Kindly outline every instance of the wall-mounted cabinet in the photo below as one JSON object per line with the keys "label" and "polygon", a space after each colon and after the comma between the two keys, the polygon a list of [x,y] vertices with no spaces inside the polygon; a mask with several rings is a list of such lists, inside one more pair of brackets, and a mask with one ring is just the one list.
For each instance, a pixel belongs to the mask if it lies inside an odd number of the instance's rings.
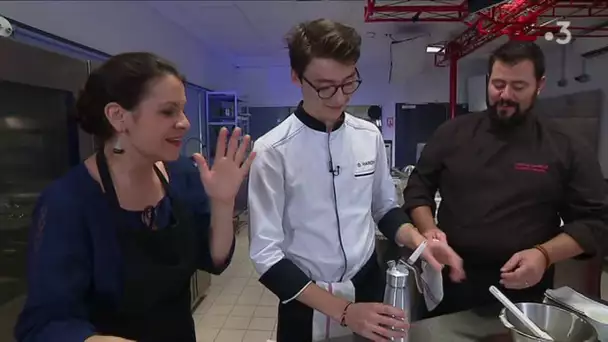
{"label": "wall-mounted cabinet", "polygon": [[[401,169],[409,165],[416,165],[417,159],[419,144],[425,144],[439,126],[450,118],[450,107],[448,103],[407,104],[403,103],[397,103],[395,113],[395,135],[394,146],[395,156],[394,167]],[[457,116],[466,114],[468,110],[466,105],[457,105]]]}
{"label": "wall-mounted cabinet", "polygon": [[72,115],[75,96],[87,77],[87,65],[86,61],[57,54],[10,39],[0,37],[0,280],[0,341],[13,341],[13,327],[26,299],[27,279],[26,273],[28,234],[32,219],[31,215],[40,192],[50,183],[67,172],[71,166],[79,163],[81,158],[79,147],[83,145],[79,138],[76,121]]}

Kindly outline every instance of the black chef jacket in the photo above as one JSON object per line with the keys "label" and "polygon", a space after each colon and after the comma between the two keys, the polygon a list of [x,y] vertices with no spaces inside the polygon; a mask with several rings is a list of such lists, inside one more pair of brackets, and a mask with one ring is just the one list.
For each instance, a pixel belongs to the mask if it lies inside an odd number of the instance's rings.
{"label": "black chef jacket", "polygon": [[[485,111],[463,116],[445,123],[437,129],[426,145],[404,191],[405,209],[410,210],[419,206],[430,206],[435,211],[434,193],[439,189],[442,200],[438,212],[439,227],[446,233],[449,243],[463,259],[466,266],[496,265],[499,269],[514,253],[546,242],[563,231],[578,242],[588,255],[598,253],[599,237],[604,235],[608,219],[607,193],[600,167],[593,149],[560,129],[555,124],[530,112],[524,123],[514,128],[506,129],[495,125]],[[560,217],[565,221],[560,229]]]}
{"label": "black chef jacket", "polygon": [[[444,299],[436,309],[429,313],[430,317],[489,305],[495,302],[488,290],[489,285],[500,286],[500,269],[513,254],[545,242],[563,232],[574,238],[589,256],[598,253],[600,237],[604,237],[608,215],[607,194],[599,164],[592,148],[563,132],[554,124],[530,112],[522,125],[509,129],[495,126],[486,112],[465,115],[440,126],[426,145],[404,192],[405,209],[410,210],[419,206],[430,206],[435,209],[434,195],[438,189],[442,198],[438,213],[439,227],[446,233],[449,243],[463,259],[467,279],[462,283],[452,283],[444,272]],[[502,289],[508,297],[517,302],[540,301],[545,290],[553,286],[553,269],[549,269],[538,284],[523,290]],[[560,216],[565,224],[560,229]]]}

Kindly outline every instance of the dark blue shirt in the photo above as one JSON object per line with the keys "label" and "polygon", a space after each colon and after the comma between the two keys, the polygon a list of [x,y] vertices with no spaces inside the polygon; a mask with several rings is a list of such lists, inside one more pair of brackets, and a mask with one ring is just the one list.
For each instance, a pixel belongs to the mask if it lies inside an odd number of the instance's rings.
{"label": "dark blue shirt", "polygon": [[[110,206],[101,189],[99,183],[92,178],[84,164],[80,164],[43,191],[36,205],[30,233],[28,251],[28,298],[15,330],[17,341],[72,342],[82,342],[95,333],[95,328],[88,320],[92,302],[102,300],[117,301],[121,288],[120,266],[121,258],[118,242],[112,226],[114,222]],[[198,268],[218,275],[226,268],[231,258],[221,267],[214,266],[210,253],[210,219],[209,202],[201,182],[198,170],[189,158],[181,158],[177,161],[166,164],[172,195],[177,197],[195,216],[195,222],[201,224],[198,228],[201,250]],[[171,210],[170,202],[166,196],[157,204],[155,221],[160,230],[169,224]],[[142,221],[142,212],[124,211],[132,221],[132,229],[148,229]],[[230,256],[234,250],[234,243]]]}

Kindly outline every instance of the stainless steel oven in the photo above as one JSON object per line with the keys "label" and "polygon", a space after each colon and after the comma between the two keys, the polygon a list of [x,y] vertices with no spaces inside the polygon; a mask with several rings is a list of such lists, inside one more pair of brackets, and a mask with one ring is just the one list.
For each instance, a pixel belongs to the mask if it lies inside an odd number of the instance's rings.
{"label": "stainless steel oven", "polygon": [[17,317],[25,300],[26,288],[26,254],[28,230],[34,205],[41,190],[94,150],[93,139],[78,129],[71,115],[76,94],[86,80],[90,67],[90,62],[64,56],[6,38],[0,38],[0,323],[0,341],[13,341],[12,332]]}

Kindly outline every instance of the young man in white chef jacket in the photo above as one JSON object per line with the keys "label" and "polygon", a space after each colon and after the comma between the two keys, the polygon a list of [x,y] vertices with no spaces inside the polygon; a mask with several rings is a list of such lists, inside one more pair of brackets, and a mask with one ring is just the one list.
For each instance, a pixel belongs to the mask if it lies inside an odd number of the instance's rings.
{"label": "young man in white chef jacket", "polygon": [[[396,193],[390,174],[382,136],[378,128],[371,123],[354,117],[344,112],[352,95],[359,87],[362,81],[356,65],[360,55],[361,36],[352,28],[329,20],[320,19],[296,25],[287,38],[293,83],[301,88],[303,100],[292,115],[255,142],[254,150],[258,153],[251,169],[249,182],[250,256],[259,274],[261,283],[279,297],[277,338],[279,342],[309,342],[354,333],[372,340],[381,340],[404,336],[398,329],[408,329],[404,313],[382,303],[385,283],[385,276],[378,264],[375,252],[375,226],[390,240],[413,249],[425,240],[411,224],[411,220],[397,204]],[[446,243],[429,240],[423,257],[438,270],[444,263],[452,267],[452,276],[456,281],[464,276],[461,261]]]}

